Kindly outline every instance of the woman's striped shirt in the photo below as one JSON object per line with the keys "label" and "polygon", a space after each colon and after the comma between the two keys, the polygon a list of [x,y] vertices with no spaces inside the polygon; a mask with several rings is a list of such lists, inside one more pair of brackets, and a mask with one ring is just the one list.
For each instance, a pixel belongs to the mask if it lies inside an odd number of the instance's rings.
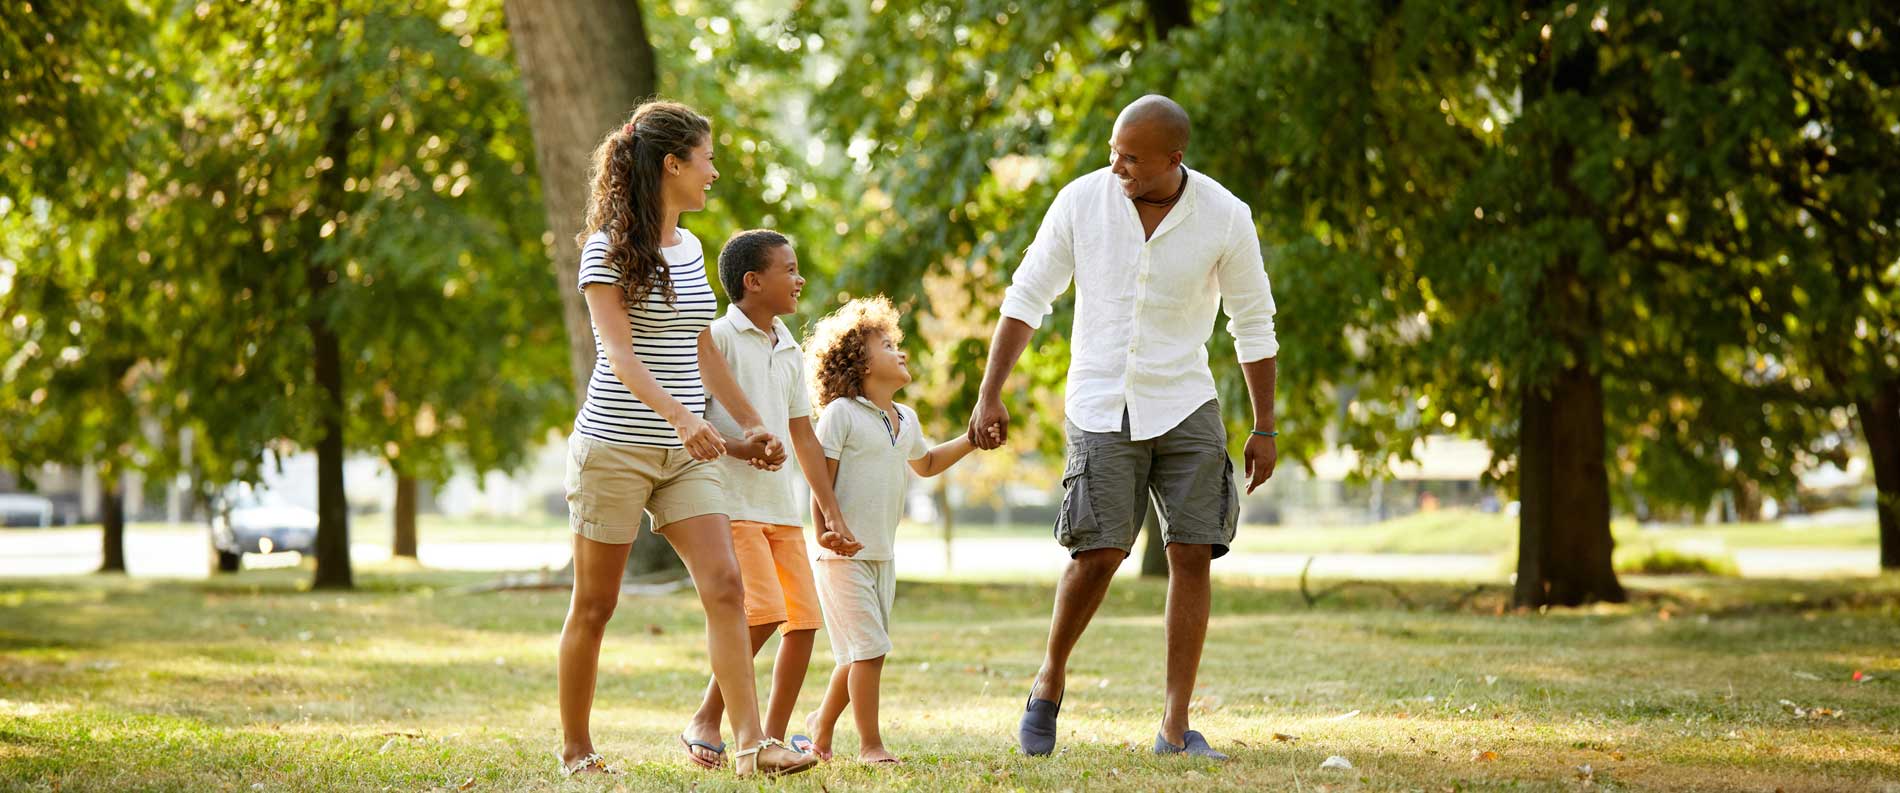
{"label": "woman's striped shirt", "polygon": [[[703,415],[707,399],[700,375],[697,341],[700,333],[717,316],[717,301],[709,281],[701,243],[686,229],[678,228],[680,243],[661,249],[670,269],[676,299],[669,305],[657,290],[641,303],[628,307],[633,349],[638,358],[669,393],[697,415]],[[576,431],[591,438],[614,444],[683,448],[677,433],[670,424],[632,394],[614,373],[595,326],[596,360],[585,399],[575,422]],[[582,292],[591,283],[618,284],[617,272],[605,260],[608,245],[606,232],[596,232],[584,244],[579,280]]]}

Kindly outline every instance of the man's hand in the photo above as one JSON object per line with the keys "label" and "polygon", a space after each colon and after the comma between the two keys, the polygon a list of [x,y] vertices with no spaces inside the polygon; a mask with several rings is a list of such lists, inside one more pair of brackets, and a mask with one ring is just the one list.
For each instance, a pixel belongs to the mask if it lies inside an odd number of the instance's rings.
{"label": "man's hand", "polygon": [[1245,473],[1249,481],[1244,492],[1251,494],[1255,488],[1271,477],[1277,462],[1277,446],[1274,438],[1251,434],[1244,448]]}
{"label": "man's hand", "polygon": [[979,400],[972,414],[967,431],[967,437],[976,448],[983,450],[992,450],[1007,444],[1009,414],[999,398],[984,397]]}

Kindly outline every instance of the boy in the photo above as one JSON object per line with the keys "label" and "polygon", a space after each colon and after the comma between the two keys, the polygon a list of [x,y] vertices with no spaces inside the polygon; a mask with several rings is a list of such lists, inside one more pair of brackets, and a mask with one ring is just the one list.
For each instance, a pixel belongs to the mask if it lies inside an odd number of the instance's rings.
{"label": "boy", "polygon": [[[893,536],[903,512],[909,470],[926,477],[943,473],[975,448],[965,435],[932,448],[926,445],[914,410],[893,401],[898,390],[911,381],[906,355],[897,348],[901,340],[896,311],[886,297],[854,300],[818,323],[811,340],[811,364],[823,413],[817,426],[829,478],[836,483],[836,500],[862,548],[854,555],[827,548],[814,563],[824,620],[837,663],[821,708],[806,719],[816,755],[829,760],[835,725],[847,703],[852,705],[860,737],[859,760],[875,764],[900,763],[882,744],[877,715],[879,686],[884,658],[891,649],[889,626],[895,591]],[[849,534],[826,515],[821,522],[822,538]]]}
{"label": "boy", "polygon": [[[791,241],[775,231],[755,230],[738,233],[726,243],[719,256],[719,277],[732,304],[727,313],[708,328],[730,374],[772,434],[788,439],[811,489],[816,512],[837,529],[820,543],[845,555],[858,550],[840,513],[810,418],[811,410],[801,350],[780,315],[795,313],[803,282]],[[733,545],[745,591],[744,605],[755,655],[776,628],[782,632],[763,727],[767,736],[782,741],[809,665],[816,629],[823,625],[803,533],[802,516],[789,469],[768,470],[751,461],[768,453],[739,439],[740,429],[725,409],[714,401],[707,407],[707,420],[727,438],[727,456],[717,461],[728,504]],[[716,684],[709,684],[702,705],[680,738],[692,760],[705,768],[718,767],[724,754],[719,738],[724,701]],[[710,370],[702,374],[709,379],[723,374]]]}

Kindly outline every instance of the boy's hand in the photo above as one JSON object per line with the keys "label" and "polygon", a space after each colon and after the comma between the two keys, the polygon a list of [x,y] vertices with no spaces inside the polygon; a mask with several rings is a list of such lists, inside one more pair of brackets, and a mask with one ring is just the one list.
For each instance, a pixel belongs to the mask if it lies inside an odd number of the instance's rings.
{"label": "boy's hand", "polygon": [[770,462],[768,452],[764,445],[756,441],[729,438],[725,439],[726,454],[735,458],[743,460],[754,467],[763,470],[776,470],[780,465]]}
{"label": "boy's hand", "polygon": [[788,457],[781,441],[775,436],[761,427],[753,427],[746,432],[745,442],[756,444],[758,452],[751,460],[755,466],[764,470],[778,470]]}
{"label": "boy's hand", "polygon": [[835,531],[826,530],[819,536],[818,541],[821,546],[843,556],[849,557],[854,555],[862,549],[862,544]]}

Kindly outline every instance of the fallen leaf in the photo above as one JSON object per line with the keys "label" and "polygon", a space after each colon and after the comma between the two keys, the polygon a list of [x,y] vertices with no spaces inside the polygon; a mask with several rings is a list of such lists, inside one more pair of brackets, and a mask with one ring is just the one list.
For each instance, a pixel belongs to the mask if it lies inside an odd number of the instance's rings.
{"label": "fallen leaf", "polygon": [[1610,758],[1614,761],[1622,761],[1625,759],[1625,755],[1619,751],[1612,751],[1610,754]]}
{"label": "fallen leaf", "polygon": [[665,632],[664,628],[658,624],[650,623],[646,627],[646,632],[650,635],[658,636],[659,635],[663,635]]}
{"label": "fallen leaf", "polygon": [[1576,779],[1587,784],[1594,782],[1594,770],[1590,764],[1584,764],[1576,767]]}
{"label": "fallen leaf", "polygon": [[1477,762],[1493,762],[1499,759],[1498,753],[1491,750],[1474,750],[1471,757],[1472,761]]}
{"label": "fallen leaf", "polygon": [[475,784],[475,778],[471,776],[458,786],[457,790],[465,791],[471,789]]}
{"label": "fallen leaf", "polygon": [[1296,736],[1283,733],[1273,733],[1272,738],[1275,742],[1295,743],[1300,739]]}
{"label": "fallen leaf", "polygon": [[421,731],[411,730],[398,730],[380,733],[378,737],[395,737],[417,739],[423,737]]}
{"label": "fallen leaf", "polygon": [[1354,768],[1351,762],[1345,757],[1334,755],[1325,759],[1320,766],[1321,769],[1329,769],[1350,770]]}

